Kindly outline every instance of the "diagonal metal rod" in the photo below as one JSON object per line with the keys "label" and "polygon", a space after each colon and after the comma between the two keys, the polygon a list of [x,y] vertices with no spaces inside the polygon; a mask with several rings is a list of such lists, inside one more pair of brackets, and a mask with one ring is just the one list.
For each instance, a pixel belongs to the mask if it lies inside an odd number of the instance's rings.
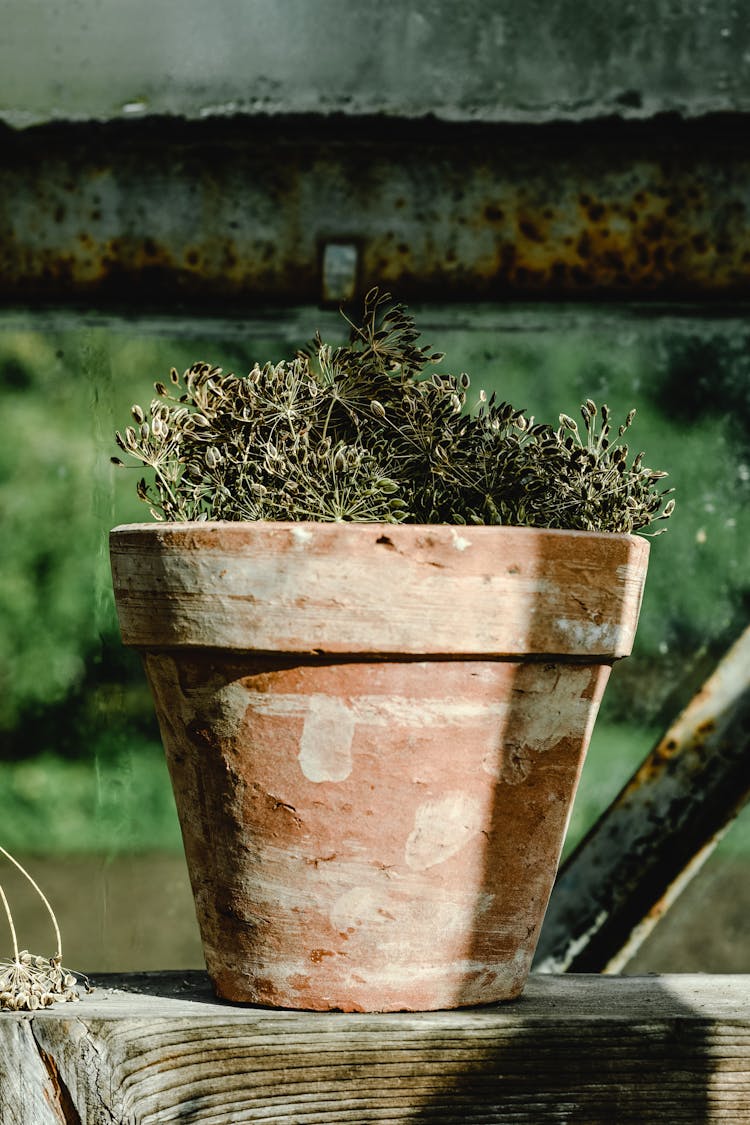
{"label": "diagonal metal rod", "polygon": [[540,972],[619,972],[699,869],[750,794],[750,626],[718,662],[718,666],[561,869],[549,904],[533,970]]}

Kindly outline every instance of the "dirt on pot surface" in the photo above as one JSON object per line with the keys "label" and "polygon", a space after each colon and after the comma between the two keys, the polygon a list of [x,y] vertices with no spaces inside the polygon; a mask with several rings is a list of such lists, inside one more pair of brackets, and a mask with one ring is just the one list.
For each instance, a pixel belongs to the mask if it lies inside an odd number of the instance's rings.
{"label": "dirt on pot surface", "polygon": [[[152,854],[108,859],[100,857],[20,857],[45,890],[59,918],[63,935],[65,961],[69,966],[88,972],[103,972],[203,968],[203,959],[185,861],[182,855]],[[750,972],[750,943],[747,938],[750,919],[750,858],[714,856],[625,969],[628,974],[663,972]],[[19,875],[5,868],[1,879],[13,907],[20,942],[35,952],[52,953],[49,919]],[[9,953],[9,936],[5,932],[0,940],[0,953]]]}

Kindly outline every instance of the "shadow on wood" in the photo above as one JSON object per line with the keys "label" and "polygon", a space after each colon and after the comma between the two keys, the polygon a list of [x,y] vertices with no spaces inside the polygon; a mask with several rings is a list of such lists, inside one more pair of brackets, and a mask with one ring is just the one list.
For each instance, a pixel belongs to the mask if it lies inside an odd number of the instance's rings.
{"label": "shadow on wood", "polygon": [[447,1012],[372,1015],[278,1011],[216,1003],[203,973],[100,977],[96,992],[81,1003],[31,1014],[4,1013],[0,1017],[0,1121],[5,1125],[92,1125],[107,1122],[150,1125],[179,1121],[232,1125],[250,1121],[300,1125],[340,1122],[514,1123],[540,1125],[559,1122],[722,1125],[750,1118],[750,977],[697,975],[633,978],[586,976],[532,976],[523,999],[510,1004]]}

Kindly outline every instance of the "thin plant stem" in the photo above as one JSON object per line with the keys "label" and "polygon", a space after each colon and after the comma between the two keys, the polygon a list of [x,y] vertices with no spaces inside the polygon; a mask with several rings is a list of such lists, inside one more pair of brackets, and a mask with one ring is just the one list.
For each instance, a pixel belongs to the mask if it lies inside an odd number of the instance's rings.
{"label": "thin plant stem", "polygon": [[49,902],[39,886],[25,868],[5,849],[0,844],[0,851],[25,877],[39,896],[47,910],[53,925],[57,944],[57,949],[56,956],[62,960],[62,944],[59,926],[54,912]]}
{"label": "thin plant stem", "polygon": [[0,896],[6,915],[11,935],[15,963],[19,961],[19,952],[18,948],[17,937],[9,904],[2,885],[0,883]]}

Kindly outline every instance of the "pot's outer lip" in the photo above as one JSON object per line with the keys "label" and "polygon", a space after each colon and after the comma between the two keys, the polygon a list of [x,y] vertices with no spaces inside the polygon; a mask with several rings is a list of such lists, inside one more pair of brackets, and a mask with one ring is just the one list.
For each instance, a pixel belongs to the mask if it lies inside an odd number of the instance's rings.
{"label": "pot's outer lip", "polygon": [[635,535],[521,527],[297,522],[167,522],[121,525],[109,534],[115,592],[123,642],[141,648],[226,648],[246,652],[519,658],[523,656],[613,660],[631,652],[650,552],[647,540]]}

